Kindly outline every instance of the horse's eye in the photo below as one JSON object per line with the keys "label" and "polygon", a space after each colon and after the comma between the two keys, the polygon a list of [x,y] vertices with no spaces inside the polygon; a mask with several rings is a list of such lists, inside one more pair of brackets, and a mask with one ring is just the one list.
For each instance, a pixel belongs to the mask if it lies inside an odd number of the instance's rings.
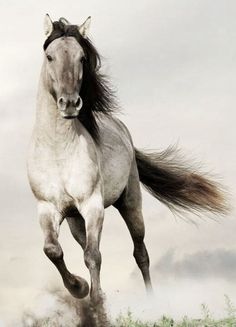
{"label": "horse's eye", "polygon": [[84,63],[85,59],[85,57],[83,55],[80,60],[81,63]]}
{"label": "horse's eye", "polygon": [[53,59],[50,55],[46,55],[47,58],[50,63]]}

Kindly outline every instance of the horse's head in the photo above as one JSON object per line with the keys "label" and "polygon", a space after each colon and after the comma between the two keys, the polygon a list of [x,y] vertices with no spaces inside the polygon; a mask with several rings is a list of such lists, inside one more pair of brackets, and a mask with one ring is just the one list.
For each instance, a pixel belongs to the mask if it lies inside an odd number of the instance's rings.
{"label": "horse's head", "polygon": [[52,22],[48,14],[46,15],[44,25],[46,40],[44,44],[45,57],[46,77],[49,91],[55,99],[58,108],[63,118],[74,118],[78,116],[79,112],[83,105],[83,101],[80,94],[82,83],[84,66],[84,62],[86,59],[86,52],[81,44],[86,41],[88,29],[90,24],[90,16],[81,26],[68,24],[68,21],[62,18],[57,22]]}

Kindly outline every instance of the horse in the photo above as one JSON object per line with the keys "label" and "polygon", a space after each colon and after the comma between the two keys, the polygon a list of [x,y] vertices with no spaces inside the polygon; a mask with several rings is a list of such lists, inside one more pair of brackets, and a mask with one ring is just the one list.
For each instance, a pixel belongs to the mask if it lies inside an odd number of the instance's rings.
{"label": "horse", "polygon": [[[133,255],[142,274],[147,291],[152,293],[152,286],[149,269],[149,256],[144,242],[145,230],[142,209],[141,183],[156,198],[173,210],[184,212],[188,210],[196,213],[200,211],[224,214],[227,208],[224,192],[216,181],[176,159],[176,151],[172,146],[161,152],[142,151],[135,147],[128,129],[115,115],[118,108],[116,97],[107,77],[101,71],[101,60],[98,52],[88,36],[91,16],[81,25],[74,25],[64,18],[53,22],[47,13],[44,22],[45,41],[43,46],[44,57],[39,84],[35,124],[30,144],[27,168],[30,186],[37,201],[39,221],[44,235],[44,252],[57,268],[68,291],[76,298],[83,298],[90,294],[91,299],[98,300],[102,290],[100,282],[101,255],[99,247],[104,218],[104,209],[112,205],[119,211],[130,232],[134,247]],[[90,287],[86,280],[69,272],[64,261],[62,249],[58,239],[60,226],[65,219],[68,223],[71,233],[84,252],[84,260],[90,274]]]}

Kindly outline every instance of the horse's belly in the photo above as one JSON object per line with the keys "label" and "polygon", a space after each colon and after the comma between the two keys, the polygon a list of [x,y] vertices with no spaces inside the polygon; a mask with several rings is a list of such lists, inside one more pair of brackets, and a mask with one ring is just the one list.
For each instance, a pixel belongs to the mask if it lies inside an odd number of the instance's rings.
{"label": "horse's belly", "polygon": [[126,152],[124,148],[122,152],[112,151],[108,151],[103,159],[101,170],[102,177],[104,188],[104,206],[107,207],[111,205],[119,198],[126,186],[129,178],[130,172],[131,167],[133,159],[132,153],[132,149]]}
{"label": "horse's belly", "polygon": [[115,202],[120,196],[125,188],[126,187],[129,175],[129,174],[126,173],[126,174],[115,176],[113,176],[112,180],[108,178],[105,178],[104,193],[104,206],[105,208],[111,206],[109,205],[113,205]]}

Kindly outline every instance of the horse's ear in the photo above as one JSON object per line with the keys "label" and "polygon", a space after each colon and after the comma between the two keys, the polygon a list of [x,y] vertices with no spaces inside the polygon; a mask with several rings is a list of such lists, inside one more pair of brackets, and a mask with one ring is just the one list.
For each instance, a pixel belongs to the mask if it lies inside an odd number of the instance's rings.
{"label": "horse's ear", "polygon": [[87,38],[88,33],[91,22],[91,17],[90,15],[82,25],[78,26],[79,32],[84,38]]}
{"label": "horse's ear", "polygon": [[44,20],[44,32],[46,37],[47,37],[52,33],[53,29],[53,23],[49,15],[47,14],[46,13]]}

